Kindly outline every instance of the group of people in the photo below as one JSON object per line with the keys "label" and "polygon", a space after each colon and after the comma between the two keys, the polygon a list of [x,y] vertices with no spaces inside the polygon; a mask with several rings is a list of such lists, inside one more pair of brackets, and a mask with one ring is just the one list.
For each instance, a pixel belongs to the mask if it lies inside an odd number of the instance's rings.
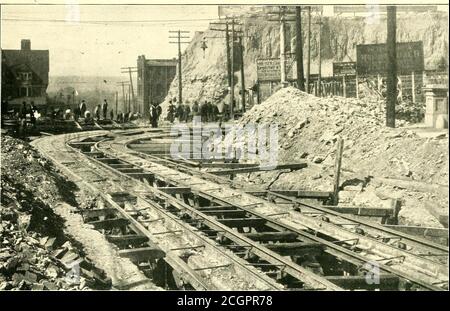
{"label": "group of people", "polygon": [[176,119],[180,122],[189,122],[195,117],[200,116],[203,122],[212,122],[223,121],[229,118],[229,105],[222,101],[217,104],[214,104],[210,101],[204,101],[200,105],[198,101],[194,101],[191,107],[189,100],[184,103],[177,103],[176,97],[175,99],[169,101],[167,120],[172,124]]}

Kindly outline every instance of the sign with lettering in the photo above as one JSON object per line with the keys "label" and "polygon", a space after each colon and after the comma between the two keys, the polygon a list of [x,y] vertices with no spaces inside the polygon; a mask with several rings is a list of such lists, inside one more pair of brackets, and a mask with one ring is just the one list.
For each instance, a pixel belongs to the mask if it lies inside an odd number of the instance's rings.
{"label": "sign with lettering", "polygon": [[[387,53],[386,44],[368,44],[364,45],[357,45],[357,71],[360,75],[383,74],[387,72]],[[396,47],[397,61],[397,74],[410,74],[413,72],[422,72],[424,69],[424,59],[423,44],[421,40],[417,42],[397,43]]]}
{"label": "sign with lettering", "polygon": [[[259,81],[281,81],[281,64],[279,58],[269,58],[267,59],[257,59],[257,75]],[[294,65],[295,61],[291,58],[286,58],[286,80],[290,80],[294,79]]]}
{"label": "sign with lettering", "polygon": [[333,62],[333,76],[356,75],[356,62]]}

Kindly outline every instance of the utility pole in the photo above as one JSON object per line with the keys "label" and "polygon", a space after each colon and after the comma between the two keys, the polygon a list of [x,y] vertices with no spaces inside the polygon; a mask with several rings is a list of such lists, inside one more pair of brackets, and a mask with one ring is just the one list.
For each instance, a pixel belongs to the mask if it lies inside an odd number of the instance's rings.
{"label": "utility pole", "polygon": [[122,112],[125,112],[127,105],[127,101],[125,91],[125,86],[127,82],[128,81],[121,81],[123,82],[119,82],[116,84],[120,84],[122,88],[122,94],[123,104],[122,108],[124,111]]}
{"label": "utility pole", "polygon": [[117,91],[116,92],[116,96],[115,100],[116,99],[115,103],[115,107],[116,117],[117,119],[118,111],[118,99],[119,95]]}
{"label": "utility pole", "polygon": [[131,86],[129,83],[128,88],[128,112],[131,112]]}
{"label": "utility pole", "polygon": [[387,6],[387,40],[386,44],[387,54],[387,66],[388,70],[387,75],[387,86],[386,119],[386,126],[393,128],[395,128],[395,109],[397,97],[397,71],[396,48],[396,6]]}
{"label": "utility pole", "polygon": [[297,5],[296,10],[296,52],[297,74],[297,85],[299,90],[304,91],[305,91],[304,79],[303,56],[302,30],[301,25],[301,7]]}
{"label": "utility pole", "polygon": [[226,35],[226,48],[227,66],[227,71],[228,85],[230,88],[231,90],[231,71],[232,73],[230,56],[230,51],[229,40],[230,42],[229,33],[229,26],[228,21],[225,23],[226,27],[225,33]]}
{"label": "utility pole", "polygon": [[286,22],[296,22],[296,18],[291,15],[296,13],[291,11],[293,10],[288,10],[288,8],[284,6],[280,6],[278,12],[272,12],[268,14],[277,14],[279,18],[275,19],[270,19],[267,21],[275,21],[280,23],[280,67],[281,71],[280,80],[281,84],[283,87],[287,85],[286,58],[285,39],[286,41]]}
{"label": "utility pole", "polygon": [[307,48],[308,46],[307,53],[307,59],[306,78],[305,89],[307,93],[309,93],[310,73],[311,52],[310,37],[311,39],[311,6],[308,6],[308,22],[307,41]]}
{"label": "utility pole", "polygon": [[230,98],[230,114],[231,120],[234,120],[234,48],[235,32],[234,23],[234,19],[233,17],[231,28],[232,28],[231,33],[231,79]]}
{"label": "utility pole", "polygon": [[319,24],[318,43],[318,63],[319,61],[318,68],[318,96],[321,97],[321,41],[322,23],[322,16],[323,10],[321,10],[319,20]]}
{"label": "utility pole", "polygon": [[169,36],[170,39],[177,39],[177,41],[175,42],[168,42],[170,43],[177,44],[178,46],[178,92],[178,100],[181,105],[182,102],[182,62],[181,55],[182,57],[181,48],[181,44],[184,43],[188,44],[191,42],[181,42],[181,39],[189,39],[189,36],[182,36],[182,34],[190,33],[187,31],[177,30],[179,31],[169,31],[169,33],[176,34],[176,36]]}
{"label": "utility pole", "polygon": [[285,23],[284,8],[280,6],[280,58],[281,78],[281,85],[284,87],[286,84],[286,70],[285,39]]}
{"label": "utility pole", "polygon": [[[234,40],[237,35],[240,40],[244,36],[242,30],[236,30],[234,26],[240,24],[236,22],[234,18],[231,18],[231,22],[227,21],[224,23],[218,22],[210,23],[213,25],[218,25],[225,24],[225,29],[210,28],[210,30],[217,31],[225,31],[226,46],[227,54],[227,63],[228,83],[230,90],[230,98],[229,102],[230,110],[230,115],[233,120],[234,116]],[[244,70],[243,65],[243,51],[239,51],[241,52],[240,58],[241,58],[241,78],[243,81]],[[231,40],[230,38],[230,26],[231,23]],[[231,53],[230,50],[229,43],[231,41]],[[245,86],[244,82],[242,82],[241,86]]]}
{"label": "utility pole", "polygon": [[241,99],[243,112],[245,112],[246,111],[245,106],[245,82],[244,67],[243,48],[244,50],[242,36],[240,36],[239,39],[240,56],[241,70],[240,69],[241,75]]}
{"label": "utility pole", "polygon": [[131,98],[133,102],[133,110],[136,111],[136,100],[135,100],[133,84],[132,77],[132,73],[138,72],[137,71],[137,67],[123,67],[120,69],[125,70],[121,72],[123,73],[127,73],[129,74],[131,93]]}

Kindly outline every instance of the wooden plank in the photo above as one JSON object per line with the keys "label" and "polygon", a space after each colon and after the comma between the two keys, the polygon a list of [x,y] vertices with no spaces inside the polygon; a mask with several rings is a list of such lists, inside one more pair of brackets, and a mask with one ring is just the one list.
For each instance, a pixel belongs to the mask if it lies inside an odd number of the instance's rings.
{"label": "wooden plank", "polygon": [[344,141],[341,137],[340,139],[339,137],[336,149],[334,173],[333,193],[332,198],[332,203],[333,205],[337,205],[339,200],[338,197],[339,188],[340,182],[340,177],[342,158]]}
{"label": "wooden plank", "polygon": [[324,245],[316,242],[295,242],[293,243],[284,243],[264,244],[267,248],[281,255],[286,256],[301,256],[307,254],[317,254],[323,252],[324,248]]}
{"label": "wooden plank", "polygon": [[96,144],[96,142],[86,141],[81,141],[79,142],[73,142],[69,143],[69,145],[74,146],[91,146]]}
{"label": "wooden plank", "polygon": [[276,170],[287,169],[296,170],[301,169],[307,167],[307,163],[297,163],[295,164],[286,164],[278,165],[274,167],[265,167],[257,166],[253,167],[241,168],[225,170],[217,170],[208,172],[214,174],[219,175],[229,175],[243,173],[249,173],[259,171],[267,171]]}
{"label": "wooden plank", "polygon": [[103,152],[95,151],[91,151],[87,152],[83,152],[83,154],[91,156],[103,156],[104,154]]}
{"label": "wooden plank", "polygon": [[237,228],[248,227],[259,227],[265,224],[266,220],[262,218],[232,218],[228,219],[218,219],[217,221],[227,226],[232,228],[237,227]]}
{"label": "wooden plank", "polygon": [[158,187],[157,189],[164,192],[168,194],[186,194],[191,193],[191,188],[189,187]]}
{"label": "wooden plank", "polygon": [[143,173],[143,170],[140,168],[118,168],[120,169],[116,169],[119,171],[126,174],[133,173]]}
{"label": "wooden plank", "polygon": [[[398,290],[399,282],[399,277],[391,274],[380,274],[370,279],[370,275],[368,276],[325,276],[326,279],[343,288],[351,290],[360,289],[364,289],[368,290],[373,289]],[[379,281],[375,278],[379,277]]]}
{"label": "wooden plank", "polygon": [[298,234],[294,232],[259,232],[257,233],[244,233],[244,235],[252,240],[256,241],[265,242],[273,241],[274,242],[292,242],[296,240],[298,236]]}
{"label": "wooden plank", "polygon": [[149,247],[144,247],[142,248],[128,249],[124,250],[120,250],[119,253],[120,257],[128,258],[133,262],[135,263],[145,261],[160,259],[165,257],[165,252],[160,249]]}
{"label": "wooden plank", "polygon": [[131,164],[117,163],[113,163],[108,165],[111,166],[113,168],[119,169],[124,168],[131,168],[135,167]]}
{"label": "wooden plank", "polygon": [[107,240],[119,246],[120,247],[125,247],[131,245],[136,246],[140,245],[149,241],[148,237],[140,235],[106,235]]}
{"label": "wooden plank", "polygon": [[103,163],[112,164],[116,164],[120,163],[118,159],[114,158],[99,158],[95,159]]}
{"label": "wooden plank", "polygon": [[86,219],[104,216],[113,216],[117,214],[117,210],[113,208],[105,208],[103,209],[84,209],[79,211],[82,215],[84,219]]}
{"label": "wooden plank", "polygon": [[409,234],[421,236],[426,237],[424,236],[435,237],[441,237],[448,238],[448,234],[449,234],[448,228],[425,227],[414,226],[394,225],[383,225],[386,227],[403,232]]}
{"label": "wooden plank", "polygon": [[110,229],[118,227],[122,227],[127,225],[130,223],[128,219],[122,218],[113,218],[111,219],[102,220],[87,222],[87,223],[92,225],[97,229]]}
{"label": "wooden plank", "polygon": [[[322,191],[297,190],[288,190],[277,189],[273,190],[269,190],[272,192],[283,195],[299,198],[323,199],[325,199],[329,198],[332,194],[332,192]],[[257,196],[261,196],[265,195],[268,191],[246,191],[246,193]]]}
{"label": "wooden plank", "polygon": [[135,173],[131,172],[133,173],[126,173],[128,176],[139,179],[144,179],[144,178],[152,180],[153,178],[154,180],[154,174],[145,172],[137,172]]}
{"label": "wooden plank", "polygon": [[393,216],[394,214],[394,209],[390,208],[376,208],[364,207],[342,206],[324,205],[320,207],[323,207],[340,213],[357,215],[361,216],[380,217],[386,217]]}
{"label": "wooden plank", "polygon": [[211,216],[219,216],[234,217],[238,218],[243,217],[245,216],[247,212],[243,210],[230,210],[225,209],[223,210],[206,210],[202,212],[204,213]]}
{"label": "wooden plank", "polygon": [[223,210],[225,209],[232,210],[237,210],[236,208],[230,205],[222,205],[220,206],[208,206],[200,207],[196,208],[197,210],[202,212],[205,211]]}
{"label": "wooden plank", "polygon": [[214,163],[203,163],[200,165],[204,168],[242,168],[255,167],[259,166],[259,164],[247,163],[232,163],[218,162]]}

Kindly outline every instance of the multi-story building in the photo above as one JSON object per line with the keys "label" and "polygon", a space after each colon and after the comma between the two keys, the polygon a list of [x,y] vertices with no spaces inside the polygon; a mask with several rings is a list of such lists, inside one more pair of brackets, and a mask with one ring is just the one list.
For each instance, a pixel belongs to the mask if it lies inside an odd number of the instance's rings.
{"label": "multi-story building", "polygon": [[10,106],[16,106],[24,101],[28,103],[32,101],[38,106],[46,104],[46,92],[49,80],[49,50],[31,50],[31,44],[30,40],[21,40],[21,50],[1,49],[2,67],[1,73],[2,75],[2,88],[1,92],[2,100],[7,99]]}
{"label": "multi-story building", "polygon": [[162,103],[168,93],[171,84],[176,74],[177,59],[146,59],[144,55],[138,56],[137,65],[138,70],[137,75],[137,110],[147,118],[149,115],[149,108],[151,103]]}

